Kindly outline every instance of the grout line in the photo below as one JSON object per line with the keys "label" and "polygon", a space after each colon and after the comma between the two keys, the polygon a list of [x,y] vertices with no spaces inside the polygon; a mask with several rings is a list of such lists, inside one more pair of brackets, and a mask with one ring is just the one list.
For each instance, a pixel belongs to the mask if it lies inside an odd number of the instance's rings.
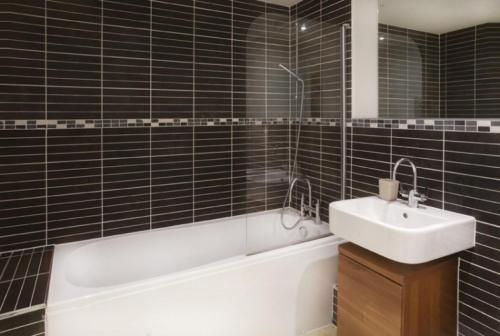
{"label": "grout line", "polygon": [[[193,13],[192,36],[192,43],[193,47],[192,58],[192,117],[194,121],[196,118],[196,94],[195,90],[196,80],[196,0],[192,0],[193,2],[192,15]],[[196,199],[196,186],[195,173],[196,167],[195,163],[196,155],[196,128],[193,122],[192,131],[192,220],[194,223],[196,216],[196,211],[195,213],[196,205],[195,201]]]}
{"label": "grout line", "polygon": [[[487,260],[488,262],[492,261],[491,262],[497,263],[497,260],[494,259],[490,256],[486,256],[486,255],[467,250],[465,250],[464,253],[468,253],[472,255],[472,256],[476,256]],[[495,271],[495,270],[487,268],[488,267],[481,266],[478,264],[470,262],[465,259],[463,260],[467,262],[470,264],[475,265],[475,266],[494,274],[499,275],[500,273]],[[476,243],[476,245],[481,246],[487,248],[494,249],[492,248],[482,244]]]}
{"label": "grout line", "polygon": [[35,294],[35,290],[37,286],[39,278],[41,267],[43,260],[44,254],[45,256],[46,247],[43,247],[39,264],[38,265],[35,282],[34,285],[33,290],[30,301],[30,307],[33,303],[34,295]]}
{"label": "grout line", "polygon": [[[479,268],[490,273],[492,273],[500,276],[500,272],[498,272],[492,269],[490,269],[486,267],[482,266],[477,263],[469,261],[466,259],[462,259],[462,261]],[[475,255],[480,255],[470,251],[465,251]],[[486,257],[482,256],[485,258],[488,258]]]}
{"label": "grout line", "polygon": [[[405,96],[406,104],[406,118],[410,117],[410,112],[409,95],[410,97],[409,88],[410,90],[409,81],[409,65],[408,67],[409,61],[408,53],[409,45],[409,33],[408,29],[405,29],[405,46],[406,50],[405,54],[406,62],[406,76],[405,80],[406,90],[406,98]],[[391,139],[392,137],[392,129],[391,131]]]}
{"label": "grout line", "polygon": [[[26,282],[27,276],[29,269],[29,267],[33,258],[33,253],[30,253],[29,262],[28,260],[28,265],[26,268],[25,274],[22,277],[23,281],[21,287],[19,291],[18,298],[17,296],[15,307],[14,305],[14,310],[15,310],[19,309],[17,308],[19,304],[19,300],[23,292],[24,286]],[[16,280],[17,279],[12,279],[12,281]],[[33,289],[34,292],[35,288],[35,286]],[[43,257],[43,252],[42,254],[42,259]],[[15,277],[15,273],[13,276]]]}
{"label": "grout line", "polygon": [[[5,292],[5,295],[2,302],[0,302],[0,312],[3,308],[3,306],[7,300],[8,295],[13,283],[13,281],[11,281],[10,280],[9,285]],[[22,258],[22,257],[24,254],[23,252],[19,257],[19,259],[14,270],[13,274],[15,274],[17,271],[21,262]]]}
{"label": "grout line", "polygon": [[[461,322],[459,322],[458,324],[459,328],[461,326],[464,328],[466,333],[461,332],[462,328],[457,329],[457,336],[489,336],[477,331],[470,326],[467,325]],[[470,317],[464,314],[466,317],[470,318]],[[475,320],[471,318],[471,319],[475,321]]]}
{"label": "grout line", "polygon": [[[268,101],[269,94],[268,81],[268,44],[268,3],[264,3],[264,32],[265,36],[264,49],[265,76],[264,81],[265,103],[265,117],[267,120],[269,114]],[[265,125],[264,128],[264,187],[264,207],[267,211],[268,205],[268,198],[267,194],[268,180],[268,176],[267,172],[268,166],[268,155],[269,155],[267,142],[269,133],[268,125]]]}
{"label": "grout line", "polygon": [[[234,213],[234,154],[233,156],[234,148],[234,128],[232,120],[234,117],[234,2],[231,2],[231,98],[230,96],[231,102],[231,130],[230,128],[231,136],[231,182],[230,205],[230,212],[232,216]],[[245,245],[245,251],[247,248]],[[244,236],[247,237],[247,235]]]}
{"label": "grout line", "polygon": [[[101,29],[100,34],[101,40],[100,65],[101,69],[100,84],[101,95],[100,99],[101,107],[101,118],[104,118],[104,51],[104,0],[101,0]],[[104,237],[104,130],[105,129],[101,128],[100,135],[100,165],[101,175],[100,179],[101,185],[100,184],[101,196],[101,210],[100,237]]]}
{"label": "grout line", "polygon": [[[45,244],[48,245],[48,232],[49,220],[48,215],[49,211],[48,183],[48,130],[44,130],[44,138],[45,144],[44,148],[45,156],[45,215]],[[45,67],[44,71],[45,75],[45,86],[44,90],[45,94],[45,122],[48,118],[48,81],[47,76],[48,60],[47,45],[48,47],[47,28],[47,11],[48,13],[47,5],[48,7],[47,0],[44,1],[45,7],[44,29],[45,35],[45,63],[44,61]]]}
{"label": "grout line", "polygon": [[460,289],[460,279],[461,261],[461,257],[458,257],[456,273],[456,282],[457,280],[456,289],[456,314],[455,312],[456,318],[456,328],[458,334],[459,326],[459,319],[460,311],[459,307],[460,303],[459,297]]}
{"label": "grout line", "polygon": [[0,272],[0,279],[4,277],[5,272],[7,272],[7,266],[10,262],[13,256],[13,251],[10,251],[5,253],[9,253],[9,256],[3,256],[2,259],[7,259],[5,263],[4,267]]}
{"label": "grout line", "polygon": [[[319,127],[319,166],[319,195],[317,201],[319,203],[320,211],[315,215],[318,217],[320,216],[322,203],[323,175],[324,170],[323,163],[323,142],[324,138],[323,131],[323,127],[321,124]],[[320,1],[319,16],[320,33],[319,48],[320,52],[319,67],[319,79],[321,87],[323,77],[322,72],[323,74],[323,40],[322,36],[323,30],[323,1]],[[319,101],[322,102],[323,95],[321,89],[318,94],[319,96]],[[323,114],[322,108],[320,105],[319,117],[322,118]],[[344,182],[344,197],[345,195],[345,180]],[[314,201],[311,200],[313,208],[314,206]],[[343,157],[345,160],[345,154]],[[345,175],[343,178],[345,179]]]}
{"label": "grout line", "polygon": [[446,180],[445,182],[446,174],[446,131],[443,130],[442,133],[442,178],[442,206],[443,211],[445,208],[445,201],[446,199],[445,194]]}
{"label": "grout line", "polygon": [[[150,125],[152,125],[153,115],[153,96],[152,92],[153,90],[152,86],[153,50],[153,6],[154,0],[149,0],[150,8],[149,16],[150,30],[150,46],[149,52],[150,52],[149,75],[149,105],[150,110],[149,113]],[[149,135],[149,225],[150,231],[153,227],[153,208],[152,183],[153,177],[152,173],[153,157],[153,152],[152,143],[153,131],[150,126],[148,129]]]}
{"label": "grout line", "polygon": [[[484,312],[477,308],[463,302],[464,301],[459,301],[462,305],[466,306],[471,309],[475,311],[496,322],[500,322],[500,319]],[[494,329],[490,326],[487,325],[483,323],[478,320],[474,319],[477,322],[481,324],[491,330],[494,331]],[[459,313],[462,314],[465,316],[469,316],[463,313]]]}
{"label": "grout line", "polygon": [[[292,32],[293,28],[292,23],[292,7],[290,7],[288,11],[289,18],[288,25],[289,34],[288,59],[288,63],[291,68],[295,68],[295,64],[292,64]],[[287,167],[288,171],[288,184],[290,183],[291,169],[291,135],[292,125],[289,125],[287,130],[288,144],[288,163]],[[292,116],[292,102],[291,100],[292,88],[290,80],[288,80],[288,100],[289,104],[288,113],[288,119],[291,120]],[[296,46],[296,39],[294,43]],[[289,203],[290,205],[290,200]]]}
{"label": "grout line", "polygon": [[395,164],[393,154],[393,142],[394,134],[393,136],[393,131],[391,128],[389,137],[390,139],[390,147],[389,145],[390,150],[389,159],[390,157],[389,166],[389,178],[393,177],[392,176],[393,166]]}
{"label": "grout line", "polygon": [[[490,306],[490,307],[498,310],[498,306],[497,308],[493,303],[485,301],[483,298],[477,297],[462,290],[459,290],[459,295],[460,293],[463,294],[465,296],[472,298],[473,300],[481,302],[482,304]],[[485,293],[489,294],[489,293],[476,286],[470,285],[470,286],[475,288],[475,289]],[[498,295],[491,294],[496,297],[494,298],[496,299],[500,298]]]}
{"label": "grout line", "polygon": [[474,26],[474,69],[473,90],[473,104],[474,118],[477,118],[477,91],[476,93],[477,87],[477,26],[478,25]]}
{"label": "grout line", "polygon": [[[441,69],[442,58],[441,51],[442,53],[441,39],[442,41],[441,36],[443,35],[439,35],[437,39],[438,49],[438,77],[438,104],[437,108],[441,115],[443,113],[441,104],[442,94],[442,67]],[[430,71],[426,72],[429,73],[429,72]]]}

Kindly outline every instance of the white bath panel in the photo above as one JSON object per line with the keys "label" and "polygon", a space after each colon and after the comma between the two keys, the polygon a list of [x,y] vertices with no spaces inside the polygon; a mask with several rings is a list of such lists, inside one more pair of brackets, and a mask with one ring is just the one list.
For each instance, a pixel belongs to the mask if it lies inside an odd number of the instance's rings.
{"label": "white bath panel", "polygon": [[48,336],[67,336],[69,330],[73,336],[130,336],[135,335],[161,336],[174,335],[197,336],[201,335],[214,336],[232,336],[236,334],[240,336],[295,336],[326,323],[330,320],[331,294],[336,270],[336,255],[331,253],[335,249],[325,246],[320,249],[260,261],[252,265],[239,265],[215,274],[209,274],[198,278],[149,289],[142,292],[101,300],[73,309],[66,309],[59,311],[48,310]]}
{"label": "white bath panel", "polygon": [[317,329],[313,330],[307,333],[305,336],[337,336],[337,330],[336,326],[332,325],[330,325]]}

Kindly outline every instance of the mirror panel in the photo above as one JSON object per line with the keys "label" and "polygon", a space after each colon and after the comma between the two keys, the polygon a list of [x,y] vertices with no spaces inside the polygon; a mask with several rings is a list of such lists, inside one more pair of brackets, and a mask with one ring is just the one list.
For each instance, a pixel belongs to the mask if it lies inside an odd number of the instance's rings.
{"label": "mirror panel", "polygon": [[379,0],[379,118],[393,119],[418,118],[437,118],[466,119],[477,118],[500,118],[500,0]]}
{"label": "mirror panel", "polygon": [[[355,52],[355,41],[353,37],[353,91],[356,89],[356,58],[369,56],[378,60],[378,108],[377,117],[383,119],[416,119],[420,118],[433,119],[443,118],[456,119],[493,119],[500,118],[500,0],[371,0],[377,2],[378,10],[378,55],[375,50],[364,48],[362,57]],[[363,80],[366,87],[375,81],[372,74],[364,72],[358,80]],[[363,98],[353,93],[353,107]],[[359,113],[353,109],[353,118],[367,118]],[[356,30],[355,13],[353,4],[353,36]]]}

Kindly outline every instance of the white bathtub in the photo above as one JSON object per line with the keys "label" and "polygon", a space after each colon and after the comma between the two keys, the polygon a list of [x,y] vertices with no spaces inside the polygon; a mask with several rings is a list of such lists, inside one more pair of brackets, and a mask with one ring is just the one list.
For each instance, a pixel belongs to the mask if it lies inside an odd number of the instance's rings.
{"label": "white bathtub", "polygon": [[[89,241],[56,246],[47,309],[47,336],[132,336],[233,335],[244,336],[295,336],[328,324],[331,319],[332,293],[336,278],[339,237],[323,236],[329,232],[326,224],[316,225],[308,220],[292,231],[283,230],[279,222],[279,211],[261,213]],[[295,220],[297,214],[289,213],[286,217],[287,223]]]}

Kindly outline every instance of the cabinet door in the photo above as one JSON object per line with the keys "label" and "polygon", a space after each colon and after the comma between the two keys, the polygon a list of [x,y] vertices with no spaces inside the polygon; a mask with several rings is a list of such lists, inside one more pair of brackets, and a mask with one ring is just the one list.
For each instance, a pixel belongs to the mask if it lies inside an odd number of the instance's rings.
{"label": "cabinet door", "polygon": [[340,254],[338,285],[338,336],[401,336],[402,305],[402,287],[394,282],[384,277],[347,257]]}

